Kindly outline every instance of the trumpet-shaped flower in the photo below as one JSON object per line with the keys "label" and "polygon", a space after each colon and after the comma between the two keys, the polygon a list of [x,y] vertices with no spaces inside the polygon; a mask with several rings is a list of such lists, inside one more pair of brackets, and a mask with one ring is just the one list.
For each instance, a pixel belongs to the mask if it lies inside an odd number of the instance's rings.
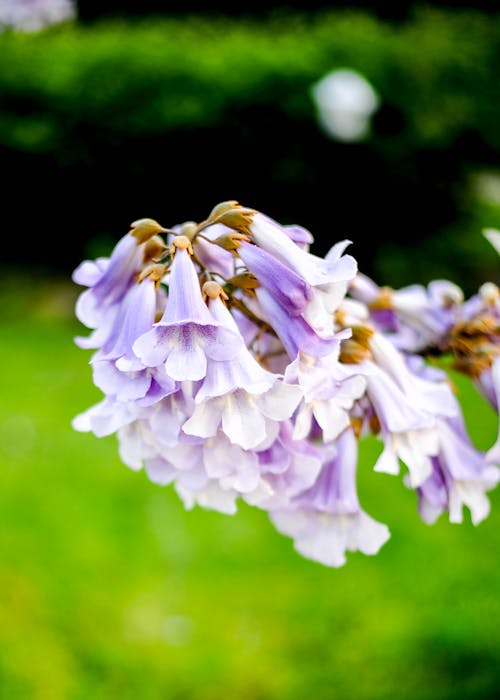
{"label": "trumpet-shaped flower", "polygon": [[455,523],[463,522],[462,510],[464,505],[468,507],[471,513],[472,523],[477,524],[489,515],[490,505],[485,492],[495,487],[500,479],[500,470],[488,463],[483,453],[475,449],[467,435],[461,418],[457,417],[452,420],[441,420],[439,424],[440,442],[438,454],[432,458],[433,469],[430,475],[417,490],[419,499],[419,511],[423,520],[428,523],[433,523],[443,511],[449,511],[450,522]]}
{"label": "trumpet-shaped flower", "polygon": [[270,517],[277,529],[284,534],[293,537],[296,549],[305,556],[329,566],[337,567],[344,565],[346,551],[360,551],[366,554],[376,554],[389,537],[389,532],[386,526],[375,521],[360,508],[356,489],[357,442],[352,430],[346,430],[336,441],[337,454],[324,464],[315,484],[309,489],[295,498],[293,504],[287,509],[271,511]]}
{"label": "trumpet-shaped flower", "polygon": [[356,400],[364,394],[367,382],[360,372],[360,368],[355,365],[343,365],[338,361],[341,338],[350,335],[350,330],[337,335],[337,346],[331,354],[324,357],[318,358],[302,353],[286,368],[285,381],[300,386],[305,394],[295,418],[294,439],[303,439],[309,436],[313,427],[313,419],[320,426],[324,442],[331,442],[350,425],[349,411]]}
{"label": "trumpet-shaped flower", "polygon": [[88,285],[89,289],[81,294],[76,304],[76,315],[83,324],[90,328],[97,328],[102,322],[106,311],[114,304],[121,300],[131,285],[134,277],[141,269],[143,264],[145,243],[141,243],[130,233],[124,236],[115,247],[108,262],[101,261],[92,270],[92,265],[87,261],[78,267],[73,275],[76,282]]}
{"label": "trumpet-shaped flower", "polygon": [[197,274],[187,249],[179,247],[173,261],[169,281],[169,296],[164,314],[151,330],[145,333],[136,340],[132,349],[146,367],[155,367],[163,363],[168,376],[177,381],[193,381],[201,379],[205,376],[207,368],[207,358],[223,360],[233,357],[238,350],[238,335],[220,326],[210,313],[203,300]]}
{"label": "trumpet-shaped flower", "polygon": [[[239,335],[239,348],[234,357],[228,360],[210,360],[207,367],[207,373],[196,396],[196,407],[192,415],[183,427],[185,433],[205,438],[214,437],[220,426],[231,442],[245,449],[255,448],[276,432],[272,422],[279,422],[290,417],[301,398],[302,393],[299,387],[284,384],[278,376],[263,369],[250,354],[244,343],[243,338]],[[219,296],[210,300],[210,311],[221,327],[237,336],[238,328]]]}

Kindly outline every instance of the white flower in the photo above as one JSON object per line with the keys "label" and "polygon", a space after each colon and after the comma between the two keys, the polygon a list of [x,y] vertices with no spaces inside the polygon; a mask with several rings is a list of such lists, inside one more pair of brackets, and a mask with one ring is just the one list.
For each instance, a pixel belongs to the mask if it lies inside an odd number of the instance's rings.
{"label": "white flower", "polygon": [[350,69],[340,69],[330,73],[313,86],[312,94],[317,107],[320,124],[329,136],[342,142],[354,142],[363,139],[370,130],[370,119],[379,106],[379,99],[374,89],[362,75]]}

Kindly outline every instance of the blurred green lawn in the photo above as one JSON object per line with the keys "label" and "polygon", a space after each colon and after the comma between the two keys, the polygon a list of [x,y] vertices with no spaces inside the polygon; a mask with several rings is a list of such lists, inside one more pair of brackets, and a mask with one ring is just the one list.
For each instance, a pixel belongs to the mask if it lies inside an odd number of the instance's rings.
{"label": "blurred green lawn", "polygon": [[[331,570],[305,560],[293,551],[292,542],[275,532],[263,512],[243,506],[235,518],[199,509],[187,513],[171,489],[157,487],[119,463],[114,438],[101,440],[71,431],[70,418],[97,400],[100,395],[91,385],[87,354],[71,345],[77,327],[63,318],[12,312],[0,329],[1,402],[0,409],[0,698],[9,700],[194,699],[389,699],[495,698],[500,694],[500,492],[492,493],[492,516],[478,527],[451,525],[443,519],[431,528],[417,518],[414,495],[396,478],[371,472],[378,445],[365,442],[360,470],[361,499],[368,512],[389,525],[393,536],[376,558],[353,553],[344,569]],[[458,387],[477,445],[487,447],[493,440],[497,426],[491,410],[462,382]]]}

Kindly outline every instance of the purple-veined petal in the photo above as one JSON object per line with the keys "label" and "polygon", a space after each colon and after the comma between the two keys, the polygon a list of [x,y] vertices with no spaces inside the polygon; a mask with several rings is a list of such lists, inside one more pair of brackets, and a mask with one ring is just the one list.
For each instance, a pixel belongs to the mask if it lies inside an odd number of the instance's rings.
{"label": "purple-veined petal", "polygon": [[302,277],[261,248],[246,242],[242,242],[239,249],[239,255],[249,270],[256,276],[259,281],[277,300],[292,317],[300,314],[311,300],[313,296],[311,287]]}

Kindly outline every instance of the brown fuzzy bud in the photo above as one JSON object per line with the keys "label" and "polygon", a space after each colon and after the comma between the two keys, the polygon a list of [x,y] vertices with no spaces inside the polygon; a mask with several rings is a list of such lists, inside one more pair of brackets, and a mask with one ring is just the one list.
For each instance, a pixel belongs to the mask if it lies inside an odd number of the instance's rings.
{"label": "brown fuzzy bud", "polygon": [[199,226],[195,222],[191,221],[186,221],[188,222],[183,223],[180,228],[179,235],[186,236],[190,240],[192,240],[197,232]]}
{"label": "brown fuzzy bud", "polygon": [[139,243],[143,243],[158,234],[166,232],[165,230],[157,221],[147,218],[134,221],[131,225],[130,233],[136,238]]}
{"label": "brown fuzzy bud", "polygon": [[250,225],[252,225],[253,217],[256,213],[254,210],[248,209],[239,206],[236,208],[230,209],[226,211],[213,222],[221,223],[230,228],[231,228],[240,233],[250,237],[251,235]]}
{"label": "brown fuzzy bud", "polygon": [[165,275],[167,270],[167,266],[162,264],[153,264],[144,268],[141,272],[137,277],[137,281],[140,283],[145,279],[149,277],[158,285],[161,281]]}
{"label": "brown fuzzy bud", "polygon": [[222,215],[228,211],[237,208],[242,208],[236,200],[228,200],[220,203],[213,208],[208,218],[208,221],[213,221],[217,219]]}
{"label": "brown fuzzy bud", "polygon": [[234,276],[227,280],[228,284],[230,284],[235,287],[237,287],[247,292],[251,292],[260,286],[260,283],[256,277],[252,273],[246,272]]}
{"label": "brown fuzzy bud", "polygon": [[249,242],[249,238],[245,235],[241,233],[229,233],[229,234],[220,236],[213,240],[212,243],[232,252],[236,251],[243,241]]}
{"label": "brown fuzzy bud", "polygon": [[217,282],[211,280],[204,283],[202,288],[202,292],[204,296],[210,299],[215,299],[220,297],[224,300],[228,300],[228,296],[223,289]]}
{"label": "brown fuzzy bud", "polygon": [[170,250],[172,255],[174,255],[177,249],[182,250],[187,250],[190,255],[193,255],[193,248],[190,240],[187,236],[183,235],[175,236],[172,242]]}
{"label": "brown fuzzy bud", "polygon": [[144,258],[143,256],[144,264],[162,257],[166,253],[168,249],[163,240],[157,234],[150,239],[146,243],[144,249]]}

